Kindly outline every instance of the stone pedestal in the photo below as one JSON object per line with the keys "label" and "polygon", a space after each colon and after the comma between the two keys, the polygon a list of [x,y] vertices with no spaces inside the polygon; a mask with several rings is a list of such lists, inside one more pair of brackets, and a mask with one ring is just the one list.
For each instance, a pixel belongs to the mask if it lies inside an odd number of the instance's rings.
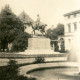
{"label": "stone pedestal", "polygon": [[28,47],[26,51],[23,53],[26,53],[28,55],[32,55],[45,54],[53,54],[54,52],[55,51],[51,50],[50,41],[50,39],[42,37],[36,37],[34,38],[29,38],[28,43]]}
{"label": "stone pedestal", "polygon": [[28,50],[51,50],[50,41],[50,39],[46,38],[29,38],[28,43]]}
{"label": "stone pedestal", "polygon": [[30,55],[38,55],[41,54],[39,55],[50,54],[54,54],[56,53],[52,50],[51,49],[50,43],[50,39],[42,37],[36,37],[34,38],[29,38],[28,41],[28,46],[27,50],[24,51],[26,52],[22,52],[19,54]]}

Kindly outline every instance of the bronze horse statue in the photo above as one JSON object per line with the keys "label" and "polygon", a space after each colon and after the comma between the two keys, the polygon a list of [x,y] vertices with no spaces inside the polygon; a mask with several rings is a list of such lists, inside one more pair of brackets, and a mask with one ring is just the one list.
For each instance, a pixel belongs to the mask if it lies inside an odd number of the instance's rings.
{"label": "bronze horse statue", "polygon": [[41,32],[42,33],[42,37],[45,32],[45,28],[47,25],[46,24],[34,23],[32,25],[33,33],[34,36],[35,34],[36,29],[37,30]]}

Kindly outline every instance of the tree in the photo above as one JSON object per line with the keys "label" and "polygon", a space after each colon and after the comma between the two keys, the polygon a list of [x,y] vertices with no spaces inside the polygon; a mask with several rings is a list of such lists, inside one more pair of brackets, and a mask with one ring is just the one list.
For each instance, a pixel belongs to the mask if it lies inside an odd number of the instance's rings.
{"label": "tree", "polygon": [[15,38],[21,31],[24,32],[24,26],[20,19],[12,12],[9,6],[10,5],[6,5],[4,8],[4,9],[1,10],[0,17],[0,39],[3,51],[6,47],[7,48],[8,43],[11,43]]}
{"label": "tree", "polygon": [[59,23],[56,28],[52,29],[49,28],[47,31],[46,37],[50,38],[52,40],[58,39],[59,34],[60,35],[64,35],[64,25]]}
{"label": "tree", "polygon": [[15,51],[24,51],[28,46],[28,38],[32,37],[31,36],[31,35],[25,32],[21,32],[20,34],[16,36],[15,40],[13,42],[12,50]]}
{"label": "tree", "polygon": [[64,35],[64,25],[60,23],[57,25],[56,32],[56,33],[59,37],[59,35]]}
{"label": "tree", "polygon": [[59,37],[58,36],[55,31],[56,30],[48,29],[46,35],[46,37],[50,38],[51,40],[55,40]]}
{"label": "tree", "polygon": [[[64,25],[59,23],[56,28],[52,29],[49,28],[47,31],[46,37],[50,38],[52,40],[57,40],[58,38],[58,36],[63,35],[64,35]],[[55,52],[56,51],[58,51],[58,42],[54,41]],[[53,44],[53,42],[51,42],[51,47]],[[61,47],[63,48],[62,45]]]}

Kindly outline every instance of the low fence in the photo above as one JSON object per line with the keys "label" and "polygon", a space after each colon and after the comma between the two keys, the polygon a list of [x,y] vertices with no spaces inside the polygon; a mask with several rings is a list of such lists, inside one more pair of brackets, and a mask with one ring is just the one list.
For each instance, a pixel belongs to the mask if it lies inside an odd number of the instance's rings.
{"label": "low fence", "polygon": [[69,55],[66,53],[62,53],[50,54],[33,54],[29,55],[25,54],[27,55],[21,54],[17,54],[19,53],[15,54],[17,53],[0,53],[0,58],[22,58],[20,59],[25,58],[29,58],[42,57],[46,58],[49,57],[67,57]]}

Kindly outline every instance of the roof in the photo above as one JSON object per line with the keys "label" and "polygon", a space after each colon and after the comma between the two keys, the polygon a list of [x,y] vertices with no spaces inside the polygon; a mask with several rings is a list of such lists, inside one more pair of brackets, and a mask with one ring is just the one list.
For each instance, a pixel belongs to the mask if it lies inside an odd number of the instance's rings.
{"label": "roof", "polygon": [[80,13],[80,10],[75,10],[77,11],[74,11],[64,14],[64,16],[67,16]]}
{"label": "roof", "polygon": [[23,11],[19,16],[20,20],[24,23],[33,22],[35,21],[29,17],[31,16],[28,15]]}

